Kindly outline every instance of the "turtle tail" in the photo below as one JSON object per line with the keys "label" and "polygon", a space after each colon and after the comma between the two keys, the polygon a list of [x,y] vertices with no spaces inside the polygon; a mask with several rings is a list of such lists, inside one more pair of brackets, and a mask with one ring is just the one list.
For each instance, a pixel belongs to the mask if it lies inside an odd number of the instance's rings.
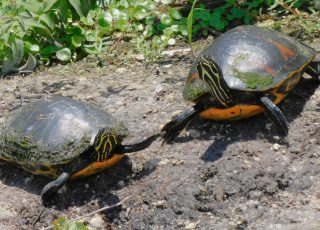
{"label": "turtle tail", "polygon": [[159,133],[151,136],[140,142],[133,144],[127,145],[123,145],[121,144],[117,146],[114,150],[115,153],[120,154],[135,152],[140,151],[150,146],[153,142],[155,140],[160,136],[161,136],[161,133]]}
{"label": "turtle tail", "polygon": [[164,142],[168,142],[167,143],[171,141],[178,136],[181,131],[185,128],[192,119],[202,111],[204,110],[204,106],[200,103],[197,103],[192,107],[188,109],[184,112],[180,114],[164,126],[161,131],[164,133]]}

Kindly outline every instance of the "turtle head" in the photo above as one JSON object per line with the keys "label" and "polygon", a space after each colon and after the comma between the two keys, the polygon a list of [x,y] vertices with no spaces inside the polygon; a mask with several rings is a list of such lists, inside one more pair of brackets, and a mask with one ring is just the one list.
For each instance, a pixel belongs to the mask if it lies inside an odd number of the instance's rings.
{"label": "turtle head", "polygon": [[193,65],[189,73],[189,76],[183,91],[183,95],[186,100],[190,100],[194,101],[203,95],[210,92],[211,87],[213,79],[218,79],[222,78],[222,72],[220,68],[216,62],[212,58],[208,56],[201,56]]}
{"label": "turtle head", "polygon": [[198,62],[196,67],[199,75],[199,78],[207,84],[210,89],[210,85],[217,81],[215,80],[218,79],[223,79],[222,72],[219,66],[211,57],[205,56],[201,56],[199,62]]}
{"label": "turtle head", "polygon": [[95,137],[93,145],[95,151],[94,152],[94,156],[95,161],[103,161],[107,160],[114,149],[121,141],[119,137],[117,136],[115,132],[110,129],[102,128]]}
{"label": "turtle head", "polygon": [[228,107],[233,104],[234,104],[232,96],[230,92],[230,89],[223,77],[223,75],[221,69],[217,63],[210,57],[206,56],[201,56],[199,61],[196,66],[198,74],[199,74],[199,78],[206,84],[208,91],[213,99],[220,104],[226,107]]}

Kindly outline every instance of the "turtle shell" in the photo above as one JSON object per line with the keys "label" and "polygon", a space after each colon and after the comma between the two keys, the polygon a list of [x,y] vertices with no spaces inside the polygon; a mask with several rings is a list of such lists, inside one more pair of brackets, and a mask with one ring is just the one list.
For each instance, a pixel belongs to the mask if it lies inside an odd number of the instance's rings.
{"label": "turtle shell", "polygon": [[[240,26],[228,31],[222,35],[210,46],[201,53],[200,56],[205,56],[214,60],[220,67],[225,81],[228,87],[236,90],[258,92],[270,90],[282,84],[288,78],[294,75],[294,73],[302,73],[304,67],[310,63],[316,55],[316,51],[309,47],[291,38],[276,31],[255,26]],[[205,93],[209,92],[207,85],[200,79],[196,67],[199,61],[199,57],[192,66],[183,93],[185,99],[190,100],[194,100]]]}
{"label": "turtle shell", "polygon": [[49,165],[66,163],[82,153],[92,145],[96,135],[101,128],[105,128],[114,132],[120,141],[129,134],[125,125],[106,112],[100,109],[83,102],[78,101],[65,97],[59,97],[55,96],[34,102],[26,105],[9,115],[5,122],[2,126],[0,132],[0,159],[2,159],[20,164],[26,163],[45,164]]}

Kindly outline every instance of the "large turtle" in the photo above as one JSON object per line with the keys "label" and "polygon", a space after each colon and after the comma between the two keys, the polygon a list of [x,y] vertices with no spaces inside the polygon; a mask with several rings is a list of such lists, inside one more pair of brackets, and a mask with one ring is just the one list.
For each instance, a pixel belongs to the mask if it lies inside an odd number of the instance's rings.
{"label": "large turtle", "polygon": [[41,196],[45,198],[57,191],[65,184],[68,179],[74,179],[90,175],[98,172],[117,163],[126,153],[138,151],[146,148],[155,140],[158,135],[153,135],[138,143],[130,145],[122,145],[121,141],[128,135],[128,131],[122,122],[116,119],[108,113],[89,104],[66,97],[56,96],[44,99],[23,106],[12,114],[10,114],[0,129],[0,159],[18,164],[25,170],[35,174],[42,175],[56,179],[44,186]]}
{"label": "large turtle", "polygon": [[164,138],[167,142],[175,138],[197,114],[206,119],[221,120],[230,120],[246,118],[265,112],[269,118],[278,128],[280,134],[286,135],[288,131],[288,123],[284,115],[276,105],[296,86],[305,71],[313,78],[320,80],[320,61],[315,61],[316,51],[292,38],[273,30],[254,26],[240,26],[227,32],[221,36],[210,46],[202,52],[192,66],[182,96],[187,100],[195,101],[195,105],[184,112],[165,125],[162,130],[165,134]]}

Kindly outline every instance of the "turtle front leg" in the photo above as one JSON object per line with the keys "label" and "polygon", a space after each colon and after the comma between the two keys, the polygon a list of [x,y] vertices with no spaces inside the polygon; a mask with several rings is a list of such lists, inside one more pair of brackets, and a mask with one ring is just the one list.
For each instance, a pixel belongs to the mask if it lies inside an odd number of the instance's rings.
{"label": "turtle front leg", "polygon": [[260,100],[264,109],[266,114],[271,121],[275,124],[277,128],[279,133],[283,136],[286,136],[288,133],[288,126],[289,126],[288,122],[286,118],[278,107],[266,96],[260,98]]}
{"label": "turtle front leg", "polygon": [[163,139],[164,137],[164,142],[168,142],[167,143],[171,141],[179,135],[180,133],[196,115],[203,111],[203,105],[199,103],[180,114],[176,117],[166,124],[164,126],[161,130],[164,134]]}
{"label": "turtle front leg", "polygon": [[56,192],[66,183],[70,176],[68,173],[64,172],[55,180],[47,184],[43,189],[41,193],[41,197],[43,201],[44,200],[48,198],[48,197]]}
{"label": "turtle front leg", "polygon": [[311,63],[306,67],[306,68],[305,72],[311,76],[311,77],[316,79],[316,80],[320,81],[320,61],[315,61]]}

